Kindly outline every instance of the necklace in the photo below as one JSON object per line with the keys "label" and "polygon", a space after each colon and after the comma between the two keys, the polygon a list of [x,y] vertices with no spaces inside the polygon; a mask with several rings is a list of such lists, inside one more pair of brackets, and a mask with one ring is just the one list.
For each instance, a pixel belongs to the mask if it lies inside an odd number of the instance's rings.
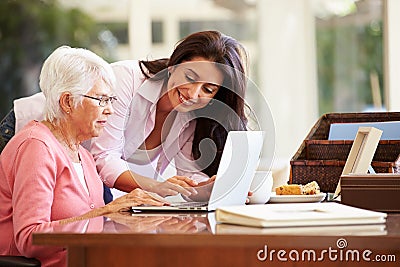
{"label": "necklace", "polygon": [[70,157],[74,162],[78,162],[80,161],[79,152],[79,145],[69,141],[64,132],[60,126],[56,127],[52,122],[46,121],[47,123],[50,127],[49,127],[53,134],[59,142],[64,148],[67,152]]}

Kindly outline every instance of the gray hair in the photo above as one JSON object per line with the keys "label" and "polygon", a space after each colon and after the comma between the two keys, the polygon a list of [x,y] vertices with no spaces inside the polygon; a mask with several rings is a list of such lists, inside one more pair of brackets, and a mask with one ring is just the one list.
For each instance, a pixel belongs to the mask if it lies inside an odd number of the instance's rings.
{"label": "gray hair", "polygon": [[80,48],[72,48],[68,46],[62,46],[54,50],[45,61],[42,67],[40,75],[40,87],[46,98],[46,103],[44,113],[46,120],[53,121],[56,119],[63,118],[64,115],[59,104],[59,99],[64,92],[70,92],[73,97],[73,104],[75,107],[82,102],[82,98],[77,96],[85,94],[92,89],[96,82],[101,79],[106,85],[113,89],[115,84],[116,79],[111,67],[106,61],[94,53],[86,49]]}

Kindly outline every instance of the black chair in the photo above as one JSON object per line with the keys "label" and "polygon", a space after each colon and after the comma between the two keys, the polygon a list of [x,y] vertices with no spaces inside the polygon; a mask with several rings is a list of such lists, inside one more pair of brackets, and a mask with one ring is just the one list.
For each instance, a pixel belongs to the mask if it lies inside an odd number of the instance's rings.
{"label": "black chair", "polygon": [[39,267],[41,266],[41,262],[39,260],[32,258],[28,258],[21,256],[14,256],[0,255],[0,267]]}
{"label": "black chair", "polygon": [[14,136],[15,132],[15,116],[13,108],[1,121],[0,124],[0,154],[10,139]]}

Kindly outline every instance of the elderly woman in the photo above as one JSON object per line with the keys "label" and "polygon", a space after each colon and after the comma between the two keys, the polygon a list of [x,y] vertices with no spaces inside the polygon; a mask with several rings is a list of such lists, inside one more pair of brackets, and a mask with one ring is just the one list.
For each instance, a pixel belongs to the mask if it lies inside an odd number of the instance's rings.
{"label": "elderly woman", "polygon": [[137,189],[105,206],[102,195],[103,189],[102,182],[98,175],[92,155],[80,145],[82,141],[98,136],[102,131],[110,114],[114,112],[112,102],[116,100],[112,91],[115,81],[115,77],[111,68],[104,60],[88,50],[63,46],[55,50],[44,63],[40,77],[40,86],[46,98],[45,113],[45,121],[32,121],[10,140],[0,156],[0,254],[19,255],[38,258],[44,266],[58,266],[66,264],[65,251],[61,248],[55,249],[32,246],[32,234],[48,227],[56,227],[61,224],[118,211],[142,204],[163,205],[163,203],[157,200],[141,189]]}

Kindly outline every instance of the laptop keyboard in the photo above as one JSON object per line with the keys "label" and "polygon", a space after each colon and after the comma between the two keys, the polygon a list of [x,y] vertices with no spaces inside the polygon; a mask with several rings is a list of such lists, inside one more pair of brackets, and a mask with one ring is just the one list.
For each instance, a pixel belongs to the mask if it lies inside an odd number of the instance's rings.
{"label": "laptop keyboard", "polygon": [[176,207],[204,207],[208,205],[208,202],[177,202],[175,203],[171,203],[171,206]]}

